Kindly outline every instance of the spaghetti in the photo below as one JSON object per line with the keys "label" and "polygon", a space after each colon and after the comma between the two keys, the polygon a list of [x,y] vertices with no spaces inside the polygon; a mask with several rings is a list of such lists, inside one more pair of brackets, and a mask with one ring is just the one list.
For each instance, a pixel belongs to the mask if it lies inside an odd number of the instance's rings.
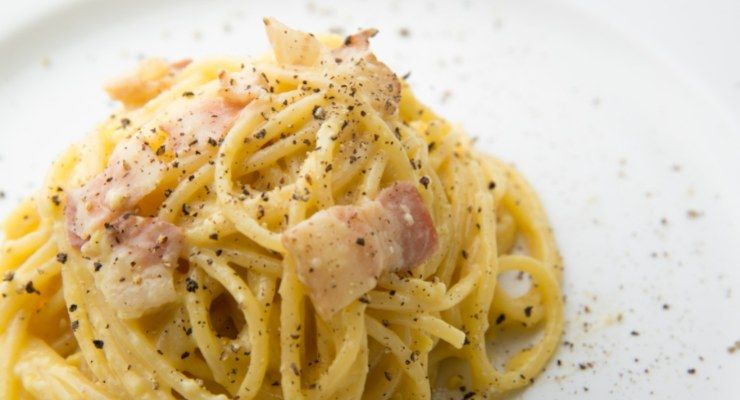
{"label": "spaghetti", "polygon": [[[109,93],[125,107],[82,142],[68,149],[53,165],[45,186],[4,221],[0,263],[4,278],[0,288],[0,397],[7,399],[173,399],[430,399],[436,393],[485,399],[529,384],[542,370],[558,344],[563,324],[563,308],[559,283],[562,265],[550,228],[535,193],[512,167],[476,151],[465,134],[418,102],[407,87],[366,47],[374,31],[363,31],[345,39],[318,39],[266,18],[265,24],[275,55],[256,60],[220,59],[170,64],[160,60],[145,61],[136,72],[107,86]],[[322,238],[339,235],[318,222],[321,215],[359,215],[371,206],[382,216],[401,208],[400,229],[419,226],[428,216],[427,242],[411,265],[407,254],[420,243],[404,230],[389,239],[402,251],[398,269],[373,271],[354,293],[343,279],[312,281],[302,268],[325,268],[323,256],[341,253],[356,258],[356,265],[337,255],[341,268],[359,268],[369,256],[348,245],[327,245],[319,250],[311,267],[285,236],[305,226]],[[506,331],[539,332],[533,342],[502,357],[496,354]],[[514,296],[500,286],[499,277],[512,270],[532,280],[524,295]],[[316,287],[339,284],[338,298],[322,298]],[[396,204],[390,190],[401,182],[409,195]],[[367,250],[369,236],[350,240]],[[374,224],[370,236],[387,228]],[[344,277],[357,280],[356,269]],[[416,211],[406,208],[416,200]]]}

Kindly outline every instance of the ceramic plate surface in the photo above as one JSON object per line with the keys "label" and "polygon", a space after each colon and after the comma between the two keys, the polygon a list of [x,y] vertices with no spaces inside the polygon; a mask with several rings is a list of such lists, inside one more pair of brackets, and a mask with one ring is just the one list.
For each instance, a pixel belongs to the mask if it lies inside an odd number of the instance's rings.
{"label": "ceramic plate surface", "polygon": [[258,55],[268,48],[260,19],[268,14],[302,30],[348,33],[360,27],[377,27],[382,32],[372,42],[377,54],[399,73],[411,72],[410,82],[422,100],[478,138],[478,147],[516,164],[537,188],[553,223],[566,265],[567,324],[564,342],[546,372],[527,390],[514,396],[526,399],[611,399],[634,398],[677,399],[740,398],[740,351],[729,351],[740,338],[740,269],[737,256],[740,245],[740,128],[740,53],[738,49],[740,4],[729,1],[626,2],[617,10],[606,1],[375,1],[371,2],[241,1],[61,1],[0,3],[0,192],[0,215],[6,215],[19,200],[40,186],[52,159],[71,143],[84,137],[115,108],[100,88],[103,82],[131,68],[143,56],[176,58],[228,54]]}

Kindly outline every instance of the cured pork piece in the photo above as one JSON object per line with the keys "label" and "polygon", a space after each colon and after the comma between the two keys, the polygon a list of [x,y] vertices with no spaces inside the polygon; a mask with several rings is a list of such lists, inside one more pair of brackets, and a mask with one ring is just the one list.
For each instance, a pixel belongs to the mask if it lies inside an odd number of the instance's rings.
{"label": "cured pork piece", "polygon": [[295,261],[298,278],[307,288],[315,308],[323,318],[327,319],[376,286],[378,277],[388,271],[393,272],[411,270],[432,255],[437,246],[437,234],[431,217],[416,187],[409,182],[399,182],[379,193],[377,199],[358,206],[334,206],[316,213],[308,219],[285,231],[282,237],[283,244]]}
{"label": "cured pork piece", "polygon": [[164,305],[172,302],[177,299],[173,279],[173,274],[184,243],[184,235],[182,229],[170,223],[154,218],[147,218],[126,214],[119,219],[108,225],[104,236],[92,240],[90,244],[91,249],[87,251],[90,255],[100,254],[101,258],[95,264],[97,285],[110,306],[115,309],[120,318],[138,318],[160,308]]}

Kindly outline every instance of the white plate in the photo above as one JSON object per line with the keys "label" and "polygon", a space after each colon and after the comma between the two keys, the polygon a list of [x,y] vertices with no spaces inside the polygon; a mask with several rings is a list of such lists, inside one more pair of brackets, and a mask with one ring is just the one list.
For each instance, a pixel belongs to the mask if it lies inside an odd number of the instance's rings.
{"label": "white plate", "polygon": [[[740,35],[738,24],[728,24],[740,11],[736,3],[718,1],[694,15],[687,3],[641,7],[632,0],[616,12],[604,1],[554,1],[446,2],[377,1],[370,4],[234,1],[207,2],[59,1],[0,6],[0,189],[7,195],[0,203],[2,215],[40,184],[52,158],[73,141],[80,138],[113,109],[100,88],[103,81],[130,67],[143,55],[176,57],[224,54],[258,54],[267,48],[260,18],[271,14],[294,26],[312,31],[377,26],[382,32],[373,42],[378,54],[398,72],[413,71],[411,81],[421,98],[479,139],[479,147],[516,163],[539,191],[552,220],[566,261],[567,343],[556,355],[563,366],[552,365],[521,398],[657,398],[736,398],[740,392],[740,352],[731,355],[726,349],[740,339],[740,269],[735,256],[740,243],[740,158],[740,132],[731,110],[740,110],[734,74],[740,61],[736,40]],[[673,31],[684,32],[680,39],[660,47]],[[683,29],[681,19],[694,22]]]}

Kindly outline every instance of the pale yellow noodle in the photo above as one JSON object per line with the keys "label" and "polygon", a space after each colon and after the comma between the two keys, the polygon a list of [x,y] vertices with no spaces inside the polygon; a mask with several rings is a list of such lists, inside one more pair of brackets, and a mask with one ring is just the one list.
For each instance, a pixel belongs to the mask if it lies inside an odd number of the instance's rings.
{"label": "pale yellow noodle", "polygon": [[[447,360],[462,360],[468,370],[459,378],[477,398],[489,398],[525,386],[542,371],[557,347],[563,327],[563,307],[560,283],[563,267],[553,235],[535,192],[512,166],[477,152],[465,134],[418,102],[404,82],[398,113],[383,115],[361,91],[353,98],[332,77],[313,67],[279,65],[268,57],[258,60],[226,58],[195,61],[173,77],[173,86],[142,106],[122,110],[56,161],[45,185],[32,199],[22,202],[4,223],[0,255],[0,397],[4,399],[130,399],[430,399],[440,388],[458,390],[452,383],[438,380]],[[158,187],[135,210],[184,227],[187,242],[174,278],[178,300],[152,315],[136,320],[121,320],[95,284],[93,264],[68,244],[64,213],[68,194],[104,169],[116,144],[140,132],[155,147],[168,136],[160,128],[170,108],[186,103],[185,92],[204,98],[219,96],[219,74],[254,66],[274,87],[243,108],[217,148],[179,156],[180,168],[167,170]],[[439,238],[438,251],[410,274],[386,273],[369,293],[326,322],[317,315],[295,271],[295,262],[281,244],[282,231],[333,205],[363,203],[397,180],[415,183],[433,219]],[[510,324],[541,333],[536,341],[501,364],[495,364],[488,353],[490,340]],[[534,283],[525,295],[514,298],[499,286],[497,277],[508,270],[528,275]],[[223,318],[239,331],[230,336],[220,331],[216,318]],[[185,217],[181,211],[184,205],[198,206],[198,216]],[[186,290],[186,278],[199,283],[201,290]],[[159,154],[163,162],[173,161],[174,153]],[[316,106],[326,111],[326,118],[315,118]]]}

